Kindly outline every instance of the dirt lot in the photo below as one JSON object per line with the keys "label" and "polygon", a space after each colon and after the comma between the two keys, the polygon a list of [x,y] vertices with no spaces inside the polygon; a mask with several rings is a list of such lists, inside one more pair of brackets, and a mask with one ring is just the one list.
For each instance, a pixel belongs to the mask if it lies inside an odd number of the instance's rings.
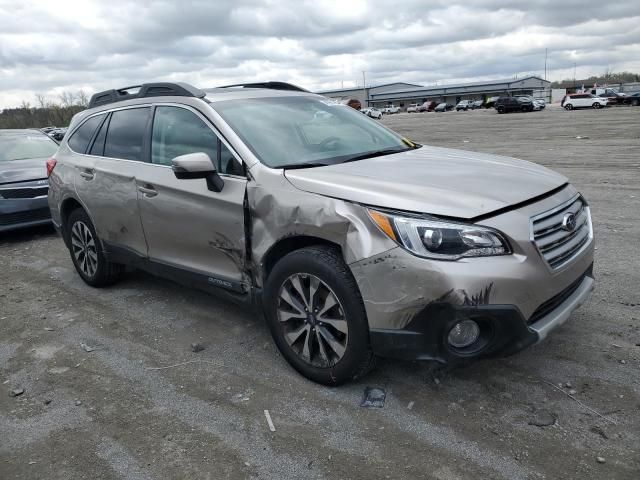
{"label": "dirt lot", "polygon": [[[462,370],[440,371],[426,365],[379,360],[377,370],[358,383],[334,389],[313,385],[294,372],[278,354],[263,323],[253,315],[217,299],[141,273],[132,274],[116,286],[98,291],[85,285],[75,273],[62,241],[48,228],[2,236],[0,246],[0,479],[292,478],[565,479],[640,479],[640,216],[640,108],[610,108],[603,111],[564,111],[551,107],[540,113],[501,115],[488,111],[394,115],[382,121],[417,142],[515,156],[553,167],[568,176],[591,202],[598,247],[596,257],[597,289],[589,302],[543,343],[510,358],[481,362]],[[365,386],[385,387],[387,395],[383,409],[366,409],[359,406]],[[269,410],[276,432],[270,431],[263,410]],[[191,343],[201,342],[205,350],[193,354]],[[24,388],[21,396],[10,397],[10,389]],[[81,343],[95,349],[87,353]]]}

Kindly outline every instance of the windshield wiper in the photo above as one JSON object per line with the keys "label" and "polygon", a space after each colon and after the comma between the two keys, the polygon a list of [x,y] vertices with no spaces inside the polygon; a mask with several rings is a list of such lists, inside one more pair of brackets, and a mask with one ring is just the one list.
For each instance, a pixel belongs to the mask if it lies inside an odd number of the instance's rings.
{"label": "windshield wiper", "polygon": [[350,157],[347,158],[339,163],[344,163],[366,159],[381,156],[403,152],[414,148],[402,148],[400,149],[394,148],[392,149],[385,149],[368,152]]}
{"label": "windshield wiper", "polygon": [[282,168],[286,170],[291,169],[295,169],[310,168],[322,166],[326,166],[330,165],[328,163],[320,162],[302,162],[304,163],[291,164],[278,166],[273,168]]}

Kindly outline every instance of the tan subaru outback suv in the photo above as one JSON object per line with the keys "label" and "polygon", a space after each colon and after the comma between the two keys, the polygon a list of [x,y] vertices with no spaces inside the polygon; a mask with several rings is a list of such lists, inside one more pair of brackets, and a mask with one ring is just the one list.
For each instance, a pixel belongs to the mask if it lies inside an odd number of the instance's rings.
{"label": "tan subaru outback suv", "polygon": [[140,268],[254,307],[264,313],[277,347],[296,370],[318,383],[339,384],[366,373],[375,355],[456,364],[482,357],[508,355],[543,339],[587,299],[593,287],[593,233],[588,203],[564,177],[540,166],[512,158],[417,145],[349,107],[282,82],[235,85],[203,91],[186,84],[157,83],[94,94],[88,110],[77,115],[54,158],[47,163],[50,174],[49,202],[54,223],[60,230],[79,276],[95,288],[113,283],[128,268]]}

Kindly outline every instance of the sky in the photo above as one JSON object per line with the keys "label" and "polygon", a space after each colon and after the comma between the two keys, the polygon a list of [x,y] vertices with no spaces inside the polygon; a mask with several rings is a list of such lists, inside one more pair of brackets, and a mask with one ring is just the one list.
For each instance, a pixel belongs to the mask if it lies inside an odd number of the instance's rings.
{"label": "sky", "polygon": [[534,74],[544,77],[545,48],[548,52],[547,79],[573,78],[575,65],[577,78],[600,74],[607,70],[640,72],[640,3],[636,0],[597,1],[593,0],[468,0],[462,4],[437,0],[209,0],[205,1],[93,0],[0,0],[0,109],[19,105],[24,101],[36,104],[36,93],[56,102],[64,91],[90,93],[153,81],[184,81],[203,88],[248,81],[280,80],[295,83],[312,91],[362,85],[364,72],[367,85],[401,81],[426,85],[506,78]]}

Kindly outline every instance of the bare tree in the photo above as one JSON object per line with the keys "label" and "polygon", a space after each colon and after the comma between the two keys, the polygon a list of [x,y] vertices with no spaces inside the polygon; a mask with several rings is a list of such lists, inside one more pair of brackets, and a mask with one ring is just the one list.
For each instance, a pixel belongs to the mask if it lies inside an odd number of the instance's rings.
{"label": "bare tree", "polygon": [[44,94],[38,94],[35,94],[37,107],[43,109],[48,107],[48,102]]}
{"label": "bare tree", "polygon": [[76,94],[75,99],[76,97],[76,105],[84,107],[88,107],[89,101],[87,93],[82,89],[80,89]]}
{"label": "bare tree", "polygon": [[72,92],[66,91],[65,91],[59,96],[63,107],[70,107],[74,105],[75,96]]}

